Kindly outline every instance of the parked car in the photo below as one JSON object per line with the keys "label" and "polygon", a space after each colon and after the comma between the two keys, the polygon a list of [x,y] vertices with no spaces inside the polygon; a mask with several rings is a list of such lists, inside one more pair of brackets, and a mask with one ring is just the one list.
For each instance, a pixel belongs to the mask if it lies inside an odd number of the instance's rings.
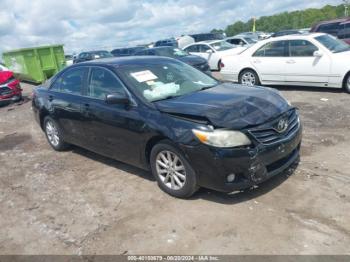
{"label": "parked car", "polygon": [[135,54],[136,55],[140,55],[161,56],[170,57],[181,61],[192,66],[205,73],[211,75],[211,73],[207,60],[201,57],[193,55],[191,55],[187,52],[178,48],[170,47],[154,47],[156,48],[145,49]]}
{"label": "parked car", "polygon": [[321,32],[330,34],[341,39],[349,44],[350,44],[350,17],[345,18],[326,21],[323,21],[317,24],[312,27],[311,32]]}
{"label": "parked car", "polygon": [[22,99],[22,90],[20,85],[20,81],[15,78],[12,71],[5,67],[4,65],[0,64],[0,104],[1,104],[13,101],[18,101]]}
{"label": "parked car", "polygon": [[221,70],[221,68],[225,66],[222,62],[222,58],[225,56],[234,55],[239,53],[246,49],[245,47],[239,47],[232,45],[228,43],[224,40],[216,40],[214,41],[205,41],[192,44],[185,47],[184,50],[193,55],[201,56],[207,60],[211,70]]}
{"label": "parked car", "polygon": [[174,47],[178,47],[178,44],[176,40],[174,39],[167,39],[163,40],[160,40],[155,42],[154,47],[169,46]]}
{"label": "parked car", "polygon": [[289,35],[302,34],[300,31],[296,30],[281,30],[283,31],[276,32],[271,35],[271,37],[277,37]]}
{"label": "parked car", "polygon": [[130,47],[126,48],[121,48],[115,49],[111,51],[111,54],[116,57],[126,56],[130,56],[135,54],[136,53],[145,49],[145,47]]}
{"label": "parked car", "polygon": [[222,77],[226,80],[237,82],[247,85],[287,85],[308,86],[344,88],[347,92],[350,92],[350,46],[334,37],[330,35],[321,33],[316,33],[307,35],[293,35],[270,39],[259,42],[239,55],[224,58],[223,61],[226,67],[221,70]]}
{"label": "parked car", "polygon": [[195,42],[211,41],[214,40],[223,40],[225,38],[224,34],[220,33],[202,33],[198,34],[194,34],[188,35],[193,38]]}
{"label": "parked car", "polygon": [[230,192],[258,184],[283,171],[298,159],[301,140],[301,126],[297,112],[279,93],[272,89],[261,87],[248,88],[228,83],[222,83],[182,62],[171,58],[146,56],[97,60],[65,68],[46,84],[35,89],[32,104],[35,117],[46,135],[48,141],[52,148],[58,151],[64,150],[69,144],[74,144],[95,152],[144,169],[151,170],[161,189],[175,197],[190,197],[200,186],[224,192]]}
{"label": "parked car", "polygon": [[77,58],[73,60],[74,65],[76,63],[78,63],[88,61],[96,59],[112,57],[114,56],[109,52],[104,50],[99,50],[101,51],[95,51],[83,52],[79,54]]}
{"label": "parked car", "polygon": [[244,46],[249,46],[253,45],[258,42],[257,40],[249,37],[237,36],[233,36],[235,37],[229,37],[225,38],[225,41],[233,45]]}

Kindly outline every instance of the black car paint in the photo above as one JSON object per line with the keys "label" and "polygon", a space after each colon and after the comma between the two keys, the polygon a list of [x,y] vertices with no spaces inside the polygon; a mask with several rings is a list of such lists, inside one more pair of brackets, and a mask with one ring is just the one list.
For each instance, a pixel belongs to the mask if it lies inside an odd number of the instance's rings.
{"label": "black car paint", "polygon": [[[227,128],[238,129],[246,133],[247,128],[259,125],[273,118],[278,118],[289,110],[294,110],[275,91],[259,87],[248,88],[230,84],[221,84],[216,87],[186,95],[182,97],[151,103],[146,102],[132,87],[128,87],[129,97],[131,101],[130,105],[109,105],[103,100],[86,97],[85,87],[80,95],[73,95],[53,91],[46,87],[39,87],[35,90],[32,104],[36,120],[42,125],[43,118],[48,115],[56,120],[64,132],[64,140],[98,153],[145,169],[149,168],[148,159],[151,147],[161,139],[169,139],[182,151],[196,172],[199,185],[204,187],[226,192],[247,187],[262,181],[288,167],[297,157],[301,140],[301,126],[290,139],[270,145],[264,145],[257,143],[252,137],[253,146],[223,149],[201,144],[192,133],[191,129],[206,129],[210,125]],[[125,64],[146,63],[161,63],[165,61],[176,61],[172,59],[155,57],[132,57],[134,58],[103,59],[72,66],[63,70],[59,75],[72,68],[80,66],[89,67],[98,66],[114,72],[118,77],[118,67]],[[284,164],[270,172],[265,167],[282,158],[287,158]],[[229,172],[240,174],[238,180],[233,183],[226,183],[226,177]],[[263,178],[258,181],[252,181],[251,168],[256,168]]]}

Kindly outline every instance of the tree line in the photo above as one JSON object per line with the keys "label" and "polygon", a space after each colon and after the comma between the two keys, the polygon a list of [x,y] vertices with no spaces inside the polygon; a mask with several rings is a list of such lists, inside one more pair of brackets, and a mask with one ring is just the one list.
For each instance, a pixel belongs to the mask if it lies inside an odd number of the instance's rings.
{"label": "tree line", "polygon": [[[339,18],[344,16],[344,5],[333,6],[331,5],[327,5],[319,9],[313,8],[297,11],[285,12],[270,16],[263,16],[257,19],[256,20],[256,31],[273,32],[290,29],[296,29],[309,28],[318,22],[331,19]],[[253,25],[253,18],[246,22],[238,21],[233,24],[227,26],[226,29],[214,29],[210,32],[225,32],[227,36],[232,36],[243,32],[252,31]]]}

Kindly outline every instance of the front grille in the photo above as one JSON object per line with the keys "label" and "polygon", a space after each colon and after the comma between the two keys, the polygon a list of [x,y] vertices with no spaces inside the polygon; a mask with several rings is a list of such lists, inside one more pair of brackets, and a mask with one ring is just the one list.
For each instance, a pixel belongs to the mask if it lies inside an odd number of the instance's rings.
{"label": "front grille", "polygon": [[1,86],[0,89],[0,95],[7,95],[12,93],[12,89],[8,88],[10,87],[5,86]]}
{"label": "front grille", "polygon": [[[295,109],[293,109],[269,123],[257,128],[249,129],[248,132],[259,142],[265,144],[272,144],[284,139],[291,137],[295,132],[299,129],[300,125],[299,119]],[[285,119],[288,124],[288,126],[286,129],[279,132],[277,126],[281,119]]]}

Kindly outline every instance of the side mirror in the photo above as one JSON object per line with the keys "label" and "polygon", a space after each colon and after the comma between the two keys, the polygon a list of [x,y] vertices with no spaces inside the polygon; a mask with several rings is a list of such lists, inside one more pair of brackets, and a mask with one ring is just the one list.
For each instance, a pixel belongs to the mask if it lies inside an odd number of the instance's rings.
{"label": "side mirror", "polygon": [[210,49],[209,49],[205,52],[209,54],[213,53],[214,52]]}
{"label": "side mirror", "polygon": [[239,44],[241,47],[244,46],[244,42],[242,41],[240,41]]}
{"label": "side mirror", "polygon": [[106,95],[106,99],[105,100],[107,104],[119,104],[128,105],[130,102],[129,98],[124,94],[116,93],[112,93],[114,94],[110,94]]}
{"label": "side mirror", "polygon": [[323,53],[320,51],[318,50],[314,52],[313,55],[314,57],[318,57],[318,58],[323,56]]}

